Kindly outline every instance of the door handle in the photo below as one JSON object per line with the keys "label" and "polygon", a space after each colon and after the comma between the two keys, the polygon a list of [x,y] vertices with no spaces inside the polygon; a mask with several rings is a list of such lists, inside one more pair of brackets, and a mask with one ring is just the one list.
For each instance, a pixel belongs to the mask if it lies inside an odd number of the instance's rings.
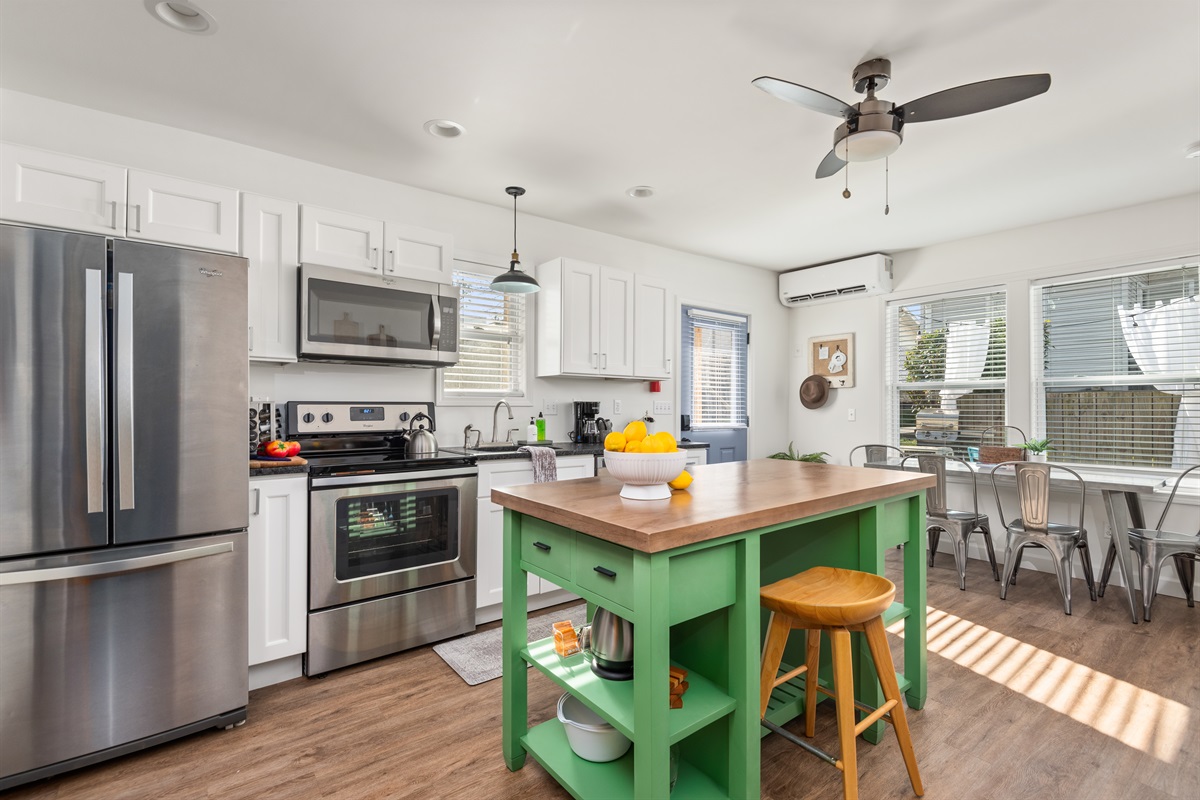
{"label": "door handle", "polygon": [[548,553],[552,549],[551,545],[546,544],[542,542],[536,541],[532,543],[534,547]]}
{"label": "door handle", "polygon": [[135,232],[141,232],[141,208],[140,204],[135,204],[131,206],[135,213],[135,226],[134,228]]}
{"label": "door handle", "polygon": [[111,200],[113,201],[109,201],[111,206],[111,228],[115,231],[117,228],[117,207],[118,205],[116,200]]}
{"label": "door handle", "polygon": [[177,562],[232,552],[234,548],[232,542],[227,541],[200,547],[101,563],[84,564],[53,568],[29,570],[7,573],[0,573],[0,586],[47,582],[77,578],[102,576],[129,572]]}
{"label": "door handle", "polygon": [[616,578],[616,572],[602,566],[595,566],[594,571],[600,574],[610,578]]}
{"label": "door handle", "polygon": [[257,487],[254,490],[255,494],[255,498],[253,515],[256,516],[260,515],[261,507],[261,488]]}
{"label": "door handle", "polygon": [[379,251],[378,247],[372,247],[372,255],[371,259],[372,269],[379,270],[379,259],[378,255]]}
{"label": "door handle", "polygon": [[105,290],[103,272],[98,269],[86,269],[85,281],[85,461],[87,492],[87,513],[104,512],[103,456],[104,444],[103,412],[104,408],[104,348]]}
{"label": "door handle", "polygon": [[431,296],[431,321],[430,332],[431,342],[430,349],[434,351],[439,350],[442,327],[441,312],[441,308],[438,296]]}
{"label": "door handle", "polygon": [[601,368],[605,370],[607,370],[607,353],[603,353],[602,356],[603,362]]}
{"label": "door handle", "polygon": [[134,383],[133,360],[133,275],[129,273],[118,273],[115,321],[116,319],[116,373],[117,473],[119,488],[119,510],[130,510],[134,508],[135,499],[134,482],[134,406],[133,387]]}
{"label": "door handle", "polygon": [[248,326],[248,351],[253,353],[254,347],[254,330],[253,326]]}
{"label": "door handle", "polygon": [[[395,251],[390,248],[387,252],[387,256],[390,258],[390,262],[392,270],[394,271],[396,266]],[[387,261],[385,261],[385,269],[387,266]]]}

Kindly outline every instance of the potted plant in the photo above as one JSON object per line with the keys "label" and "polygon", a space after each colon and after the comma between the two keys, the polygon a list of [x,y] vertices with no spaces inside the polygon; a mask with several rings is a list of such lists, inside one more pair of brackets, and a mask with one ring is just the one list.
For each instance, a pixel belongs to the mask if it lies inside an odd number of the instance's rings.
{"label": "potted plant", "polygon": [[1047,461],[1047,452],[1050,448],[1050,441],[1047,437],[1042,439],[1032,439],[1018,446],[1021,449],[1025,450],[1028,460],[1032,462],[1041,462],[1043,463]]}
{"label": "potted plant", "polygon": [[817,452],[802,454],[797,453],[794,448],[794,442],[789,442],[789,446],[787,451],[782,451],[772,454],[767,458],[798,461],[813,463],[827,463],[826,457],[830,455],[828,452]]}

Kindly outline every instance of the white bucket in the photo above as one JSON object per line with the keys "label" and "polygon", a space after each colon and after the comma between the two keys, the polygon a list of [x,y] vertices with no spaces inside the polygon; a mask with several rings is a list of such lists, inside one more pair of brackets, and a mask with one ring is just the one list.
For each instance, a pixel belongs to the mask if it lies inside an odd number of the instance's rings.
{"label": "white bucket", "polygon": [[558,719],[564,726],[569,744],[574,753],[583,759],[594,762],[608,762],[619,758],[626,753],[632,744],[631,740],[617,730],[570,693],[564,693],[558,701],[557,712]]}

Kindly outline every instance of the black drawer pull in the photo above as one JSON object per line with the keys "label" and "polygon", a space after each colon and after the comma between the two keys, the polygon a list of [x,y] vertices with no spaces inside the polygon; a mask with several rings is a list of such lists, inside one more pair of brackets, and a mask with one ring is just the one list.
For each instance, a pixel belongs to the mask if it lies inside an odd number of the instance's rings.
{"label": "black drawer pull", "polygon": [[533,546],[545,552],[551,552],[551,546],[547,544],[541,542],[533,541]]}
{"label": "black drawer pull", "polygon": [[612,578],[616,578],[616,572],[613,571],[602,566],[596,566],[593,570],[607,577]]}

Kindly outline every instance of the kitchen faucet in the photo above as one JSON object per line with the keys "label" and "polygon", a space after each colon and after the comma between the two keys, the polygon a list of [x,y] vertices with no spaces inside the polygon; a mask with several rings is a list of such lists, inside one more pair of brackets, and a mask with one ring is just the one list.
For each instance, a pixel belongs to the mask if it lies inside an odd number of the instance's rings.
{"label": "kitchen faucet", "polygon": [[514,419],[511,407],[506,401],[500,400],[494,408],[493,417],[493,428],[491,440],[494,443],[498,441],[497,437],[498,417],[498,413],[502,405],[508,411],[508,419],[510,420]]}

